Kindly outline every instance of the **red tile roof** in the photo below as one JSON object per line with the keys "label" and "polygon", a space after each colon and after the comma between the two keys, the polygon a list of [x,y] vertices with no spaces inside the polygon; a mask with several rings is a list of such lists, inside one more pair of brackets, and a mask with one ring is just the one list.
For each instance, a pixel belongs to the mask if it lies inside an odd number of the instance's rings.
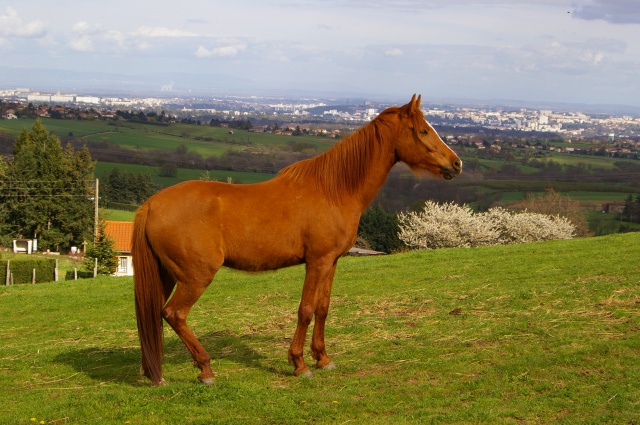
{"label": "red tile roof", "polygon": [[123,252],[131,252],[131,243],[134,223],[126,221],[105,221],[105,234],[114,241],[114,249]]}

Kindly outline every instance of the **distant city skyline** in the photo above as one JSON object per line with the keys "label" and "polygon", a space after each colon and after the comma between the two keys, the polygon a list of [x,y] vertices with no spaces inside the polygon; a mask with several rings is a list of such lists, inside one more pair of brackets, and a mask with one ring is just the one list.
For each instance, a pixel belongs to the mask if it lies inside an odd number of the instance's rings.
{"label": "distant city skyline", "polygon": [[640,10],[636,2],[627,0],[454,0],[447,2],[428,0],[313,0],[213,2],[200,0],[178,3],[159,0],[152,3],[123,1],[78,3],[65,0],[49,3],[26,0],[4,2],[0,7],[0,88],[27,87],[36,90],[90,92],[154,92],[296,95],[403,99],[420,92],[425,100],[513,100],[581,104],[628,105],[640,108]]}

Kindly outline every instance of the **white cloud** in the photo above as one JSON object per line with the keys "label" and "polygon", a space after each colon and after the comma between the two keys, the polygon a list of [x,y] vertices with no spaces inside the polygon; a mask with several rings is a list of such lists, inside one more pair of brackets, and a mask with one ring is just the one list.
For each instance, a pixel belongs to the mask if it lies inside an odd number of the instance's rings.
{"label": "white cloud", "polygon": [[139,36],[152,37],[192,37],[197,35],[195,33],[162,27],[158,27],[140,26],[133,35]]}
{"label": "white cloud", "polygon": [[81,21],[79,22],[77,22],[73,25],[72,30],[76,32],[88,32],[90,28],[90,26],[87,22]]}
{"label": "white cloud", "polygon": [[208,49],[203,46],[199,46],[195,53],[196,56],[200,58],[226,57],[236,56],[240,52],[246,49],[248,45],[241,43],[243,44],[237,44],[221,46]]}
{"label": "white cloud", "polygon": [[69,43],[70,47],[74,50],[82,52],[87,52],[93,50],[93,43],[91,39],[88,35],[83,35],[73,38]]}
{"label": "white cloud", "polygon": [[126,39],[124,34],[122,32],[113,30],[107,32],[104,37],[108,42],[112,42],[117,44],[119,45],[123,45]]}
{"label": "white cloud", "polygon": [[195,53],[195,56],[201,58],[207,58],[212,57],[212,55],[210,51],[204,47],[203,46],[199,46]]}
{"label": "white cloud", "polygon": [[394,57],[402,56],[404,55],[403,51],[399,48],[390,48],[392,49],[387,49],[384,53],[385,56]]}
{"label": "white cloud", "polygon": [[10,7],[6,7],[4,13],[0,15],[0,36],[5,37],[23,37],[27,38],[34,37],[40,37],[46,34],[47,30],[46,26],[42,21],[36,20],[27,23],[23,23],[22,19],[18,15],[16,10]]}

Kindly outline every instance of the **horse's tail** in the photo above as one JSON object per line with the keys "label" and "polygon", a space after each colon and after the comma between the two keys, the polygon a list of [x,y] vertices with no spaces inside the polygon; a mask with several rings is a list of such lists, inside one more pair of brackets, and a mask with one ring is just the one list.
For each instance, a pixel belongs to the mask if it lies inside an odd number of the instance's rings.
{"label": "horse's tail", "polygon": [[138,209],[135,219],[132,241],[132,249],[134,276],[135,305],[138,331],[141,346],[142,358],[142,367],[141,372],[151,380],[154,385],[162,384],[163,336],[163,328],[161,311],[165,302],[158,258],[154,254],[148,240],[146,232],[146,224],[149,205],[145,204]]}

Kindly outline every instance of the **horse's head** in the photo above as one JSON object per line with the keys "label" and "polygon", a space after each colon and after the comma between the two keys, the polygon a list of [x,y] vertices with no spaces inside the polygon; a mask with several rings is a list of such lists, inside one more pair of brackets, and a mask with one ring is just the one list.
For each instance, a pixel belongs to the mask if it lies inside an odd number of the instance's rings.
{"label": "horse's head", "polygon": [[416,173],[429,173],[435,176],[440,176],[448,180],[460,175],[462,168],[462,161],[446,144],[427,121],[420,109],[421,97],[414,94],[410,102],[399,109],[398,116],[400,121],[396,141],[396,155],[398,159],[406,164]]}

